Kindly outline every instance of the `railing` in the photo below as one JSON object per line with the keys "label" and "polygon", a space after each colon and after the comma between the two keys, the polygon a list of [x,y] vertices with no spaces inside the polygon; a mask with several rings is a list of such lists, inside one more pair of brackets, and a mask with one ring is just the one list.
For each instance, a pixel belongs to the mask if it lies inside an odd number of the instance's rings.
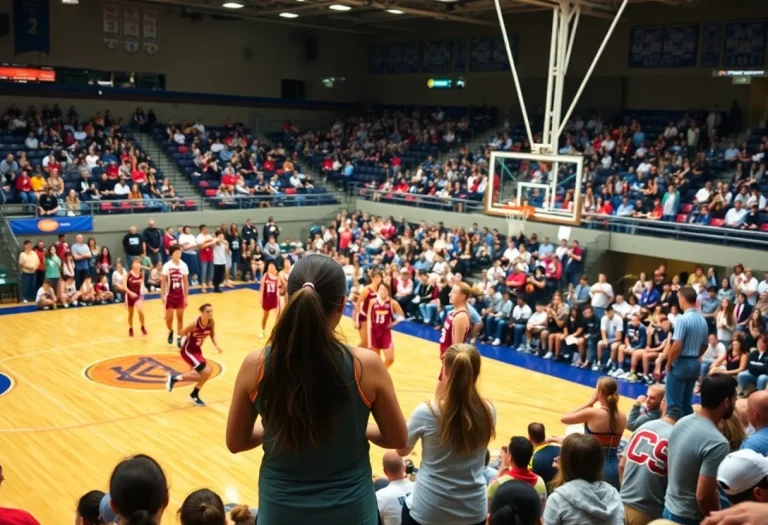
{"label": "railing", "polygon": [[3,210],[3,206],[0,206],[0,263],[7,268],[7,275],[3,276],[1,284],[12,282],[19,282],[19,271],[17,262],[17,258],[21,250],[17,240],[11,229],[8,219]]}
{"label": "railing", "polygon": [[738,245],[745,247],[768,250],[768,232],[756,230],[745,230],[730,228],[723,226],[718,227],[666,221],[641,219],[587,213],[582,216],[581,227],[585,228],[637,235],[643,235],[680,240],[733,246]]}
{"label": "railing", "polygon": [[484,209],[484,205],[482,201],[477,201],[465,199],[446,198],[417,194],[396,192],[392,191],[384,191],[376,189],[364,188],[357,184],[350,184],[346,190],[349,194],[375,202],[381,202],[387,204],[396,204],[414,207],[458,212],[463,213],[481,213]]}
{"label": "railing", "polygon": [[[308,194],[222,197],[206,197],[198,195],[187,198],[124,200],[119,199],[86,201],[74,207],[62,204],[57,216],[67,216],[146,213],[164,213],[200,210],[205,202],[215,209],[225,210],[230,209],[244,209],[264,207],[290,207],[338,204],[338,198],[332,193],[306,193]],[[30,204],[15,204],[9,205],[21,210],[21,214],[37,217],[41,216],[39,206]]]}

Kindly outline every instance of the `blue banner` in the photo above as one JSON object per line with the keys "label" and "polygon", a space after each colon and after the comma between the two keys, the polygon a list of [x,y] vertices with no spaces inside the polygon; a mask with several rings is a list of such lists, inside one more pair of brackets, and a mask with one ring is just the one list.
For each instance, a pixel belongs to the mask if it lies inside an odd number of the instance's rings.
{"label": "blue banner", "polygon": [[[505,45],[503,37],[479,37],[470,39],[470,49],[469,70],[475,72],[485,72],[508,71],[510,67]],[[518,35],[514,34],[508,35],[512,54],[514,59],[517,60],[518,50]]]}
{"label": "blue banner", "polygon": [[388,50],[386,44],[372,44],[369,49],[369,74],[386,74]]}
{"label": "blue banner", "polygon": [[387,73],[392,74],[407,74],[418,73],[421,59],[419,52],[419,46],[418,42],[403,42],[390,44],[387,62]]}
{"label": "blue banner", "polygon": [[81,217],[49,217],[39,218],[11,219],[10,222],[11,229],[14,235],[56,234],[77,232],[77,233],[93,231],[93,216],[83,216]]}
{"label": "blue banner", "polygon": [[733,22],[726,25],[723,59],[723,67],[761,67],[765,64],[767,21],[757,21],[755,22]]}
{"label": "blue banner", "polygon": [[697,61],[698,31],[698,25],[689,25],[685,26],[676,26],[641,28],[632,29],[630,36],[629,57],[629,67],[670,68],[695,66]]}
{"label": "blue banner", "polygon": [[722,30],[723,24],[720,22],[713,22],[711,23],[706,23],[702,25],[702,39],[701,58],[700,65],[703,67],[709,67],[718,68],[720,65],[720,55],[722,47]]}
{"label": "blue banner", "polygon": [[428,41],[423,43],[422,60],[422,66],[421,71],[425,73],[450,73],[452,69],[453,47],[453,40],[439,40],[437,41]]}
{"label": "blue banner", "polygon": [[30,52],[38,52],[48,54],[50,50],[50,11],[49,0],[13,0],[13,23],[15,54],[20,54]]}

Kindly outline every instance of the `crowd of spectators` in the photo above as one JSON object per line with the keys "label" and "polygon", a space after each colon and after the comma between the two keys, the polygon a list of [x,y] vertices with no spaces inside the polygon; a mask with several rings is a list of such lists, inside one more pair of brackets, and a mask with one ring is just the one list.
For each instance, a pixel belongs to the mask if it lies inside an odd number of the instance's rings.
{"label": "crowd of spectators", "polygon": [[0,163],[0,182],[4,202],[35,205],[39,215],[81,215],[86,202],[100,202],[99,210],[107,211],[115,209],[110,201],[147,201],[133,205],[157,211],[168,211],[186,207],[187,203],[181,199],[168,179],[158,170],[151,156],[141,150],[120,118],[113,118],[108,110],[83,121],[73,106],[64,114],[58,106],[37,108],[30,106],[25,113],[13,105],[3,115],[0,142],[2,157]]}
{"label": "crowd of spectators", "polygon": [[[645,524],[662,516],[674,523],[717,523],[719,509],[734,505],[732,513],[765,512],[764,508],[738,504],[766,500],[768,437],[768,338],[765,327],[768,304],[768,275],[760,282],[749,269],[736,264],[730,276],[719,278],[714,268],[694,267],[689,274],[668,275],[664,265],[618,290],[602,275],[592,284],[584,274],[584,252],[577,241],[555,243],[521,232],[509,238],[475,224],[467,230],[341,211],[331,224],[313,226],[308,240],[280,241],[280,227],[270,218],[260,229],[250,220],[243,226],[221,224],[216,235],[230,247],[242,247],[239,254],[229,249],[231,277],[256,278],[268,259],[281,266],[286,257],[295,262],[310,254],[323,254],[338,261],[346,277],[350,302],[369,280],[369,271],[379,269],[411,321],[437,326],[450,307],[450,288],[473,275],[470,305],[473,337],[499,346],[512,342],[509,351],[522,351],[584,367],[594,364],[614,377],[601,377],[589,401],[562,416],[564,425],[579,425],[578,433],[570,427],[566,437],[548,437],[542,424],[531,423],[526,436],[513,436],[497,458],[487,451],[497,416],[495,407],[491,411],[493,425],[467,456],[465,451],[452,450],[426,429],[436,428],[435,414],[418,406],[410,421],[406,446],[384,456],[383,478],[376,481],[378,507],[384,524],[435,522],[472,525],[489,518],[489,524]],[[161,470],[152,459],[137,455],[116,467],[109,488],[111,504],[102,505],[103,493],[89,496],[91,515],[130,517],[142,511],[150,523],[158,523],[167,502],[167,484]],[[674,403],[664,362],[675,358],[673,341],[686,341],[683,317],[691,313],[701,317],[711,338],[696,360],[701,403],[690,416],[669,409]],[[131,227],[123,241],[124,258],[142,257],[148,269],[162,261],[169,245],[182,244],[191,274],[196,267],[203,285],[204,252],[212,239],[204,226],[196,237],[185,227],[163,233],[152,223],[141,233]],[[49,250],[53,257],[72,262],[69,280],[77,280],[82,301],[82,286],[102,270],[104,249],[78,235],[70,248],[64,235]],[[208,523],[225,523],[224,505],[209,491],[189,495],[204,500],[182,505],[181,523],[198,524],[184,509],[216,513]],[[618,409],[618,379],[649,382],[648,394],[637,399],[629,415]],[[39,276],[42,246],[26,243],[19,263],[33,281]],[[423,461],[418,472],[402,459],[421,438]],[[453,351],[469,355],[463,366],[475,359],[471,345]],[[627,443],[622,438],[625,429],[635,432]],[[445,359],[449,368],[459,358],[452,354]],[[472,487],[466,498],[451,497]],[[129,483],[121,476],[127,472],[135,476]]]}
{"label": "crowd of spectators", "polygon": [[152,129],[156,142],[175,159],[179,166],[206,197],[212,198],[218,207],[266,207],[304,201],[298,197],[284,198],[280,197],[325,193],[325,189],[314,181],[311,174],[303,172],[296,153],[288,151],[279,143],[273,147],[259,142],[241,122],[234,122],[228,117],[222,127],[206,127],[199,119],[194,123],[183,121],[175,124],[172,120],[166,125],[155,124]]}

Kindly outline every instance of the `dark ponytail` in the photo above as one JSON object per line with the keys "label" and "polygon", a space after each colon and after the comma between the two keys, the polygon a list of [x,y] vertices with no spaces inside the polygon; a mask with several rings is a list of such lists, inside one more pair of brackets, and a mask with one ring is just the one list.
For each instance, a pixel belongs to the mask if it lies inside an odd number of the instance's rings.
{"label": "dark ponytail", "polygon": [[336,416],[350,400],[349,381],[350,377],[344,357],[348,350],[338,339],[332,317],[340,313],[346,299],[346,281],[342,267],[332,259],[321,255],[311,255],[299,260],[292,270],[287,283],[288,301],[276,324],[268,343],[270,349],[265,360],[264,372],[257,388],[257,405],[264,424],[280,449],[294,451],[306,446],[315,447],[332,436]]}
{"label": "dark ponytail", "polygon": [[199,489],[190,494],[184,501],[178,511],[179,520],[182,525],[227,525],[225,508],[221,499],[216,493],[208,489]]}
{"label": "dark ponytail", "polygon": [[154,517],[167,506],[168,498],[168,486],[166,477],[160,465],[153,459],[145,455],[137,455],[123,461],[116,466],[111,476],[110,483],[110,499],[118,515],[126,519],[129,525],[156,525]]}
{"label": "dark ponytail", "polygon": [[99,525],[100,507],[99,509],[101,501],[105,494],[104,492],[96,490],[89,492],[82,496],[78,502],[77,509],[77,514],[82,518],[84,525]]}

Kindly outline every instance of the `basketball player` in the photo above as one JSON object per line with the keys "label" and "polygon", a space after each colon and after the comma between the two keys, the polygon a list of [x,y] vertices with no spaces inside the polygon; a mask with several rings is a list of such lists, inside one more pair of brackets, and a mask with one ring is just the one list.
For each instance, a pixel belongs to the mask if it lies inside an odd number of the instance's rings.
{"label": "basketball player", "polygon": [[181,374],[169,374],[166,384],[167,391],[171,392],[177,382],[196,381],[196,385],[190,395],[190,399],[196,406],[206,406],[199,396],[199,392],[210,376],[212,371],[202,353],[202,346],[208,335],[219,353],[223,352],[218,343],[215,335],[211,304],[207,303],[199,307],[200,315],[195,322],[179,331],[179,335],[183,337],[180,354],[182,358],[192,369],[188,372]]}
{"label": "basketball player", "polygon": [[453,286],[449,295],[449,301],[453,308],[446,316],[443,325],[440,338],[440,349],[441,369],[439,377],[440,385],[444,376],[444,369],[442,362],[446,351],[451,345],[462,343],[466,343],[470,333],[471,325],[470,317],[467,308],[467,302],[471,294],[471,289],[469,285],[464,282],[459,282]]}
{"label": "basketball player", "polygon": [[372,350],[381,356],[382,350],[385,358],[385,367],[389,368],[394,362],[394,349],[392,339],[392,328],[403,320],[405,316],[402,309],[397,301],[391,299],[389,287],[382,282],[377,289],[378,294],[370,303],[367,314],[368,323],[368,339]]}
{"label": "basketball player", "polygon": [[138,313],[142,334],[147,336],[147,332],[144,325],[143,301],[144,295],[144,276],[141,270],[141,262],[139,258],[134,258],[131,262],[130,270],[127,275],[125,293],[126,305],[128,309],[129,336],[134,337],[133,322],[134,310]]}
{"label": "basketball player", "polygon": [[359,332],[361,340],[359,346],[365,348],[370,348],[368,338],[367,318],[371,299],[376,296],[377,290],[382,280],[382,275],[379,270],[375,270],[370,273],[371,279],[371,284],[365,287],[361,290],[357,301],[354,307],[352,316],[355,321],[355,327]]}
{"label": "basketball player", "polygon": [[181,333],[183,326],[184,311],[187,305],[189,286],[189,270],[187,264],[181,260],[182,251],[180,245],[174,245],[169,248],[170,259],[162,266],[161,281],[161,298],[165,307],[165,320],[168,331],[168,344],[173,344],[173,319],[175,311],[177,322],[177,329],[179,333],[176,344],[181,348]]}
{"label": "basketball player", "polygon": [[283,268],[278,274],[278,288],[279,294],[278,299],[278,316],[287,303],[287,284],[290,273],[292,267],[292,263],[289,257],[283,257]]}
{"label": "basketball player", "polygon": [[265,338],[265,330],[268,318],[271,311],[279,308],[278,285],[279,279],[274,261],[270,260],[267,264],[266,272],[263,276],[260,288],[262,297],[262,326],[258,336],[260,338]]}

